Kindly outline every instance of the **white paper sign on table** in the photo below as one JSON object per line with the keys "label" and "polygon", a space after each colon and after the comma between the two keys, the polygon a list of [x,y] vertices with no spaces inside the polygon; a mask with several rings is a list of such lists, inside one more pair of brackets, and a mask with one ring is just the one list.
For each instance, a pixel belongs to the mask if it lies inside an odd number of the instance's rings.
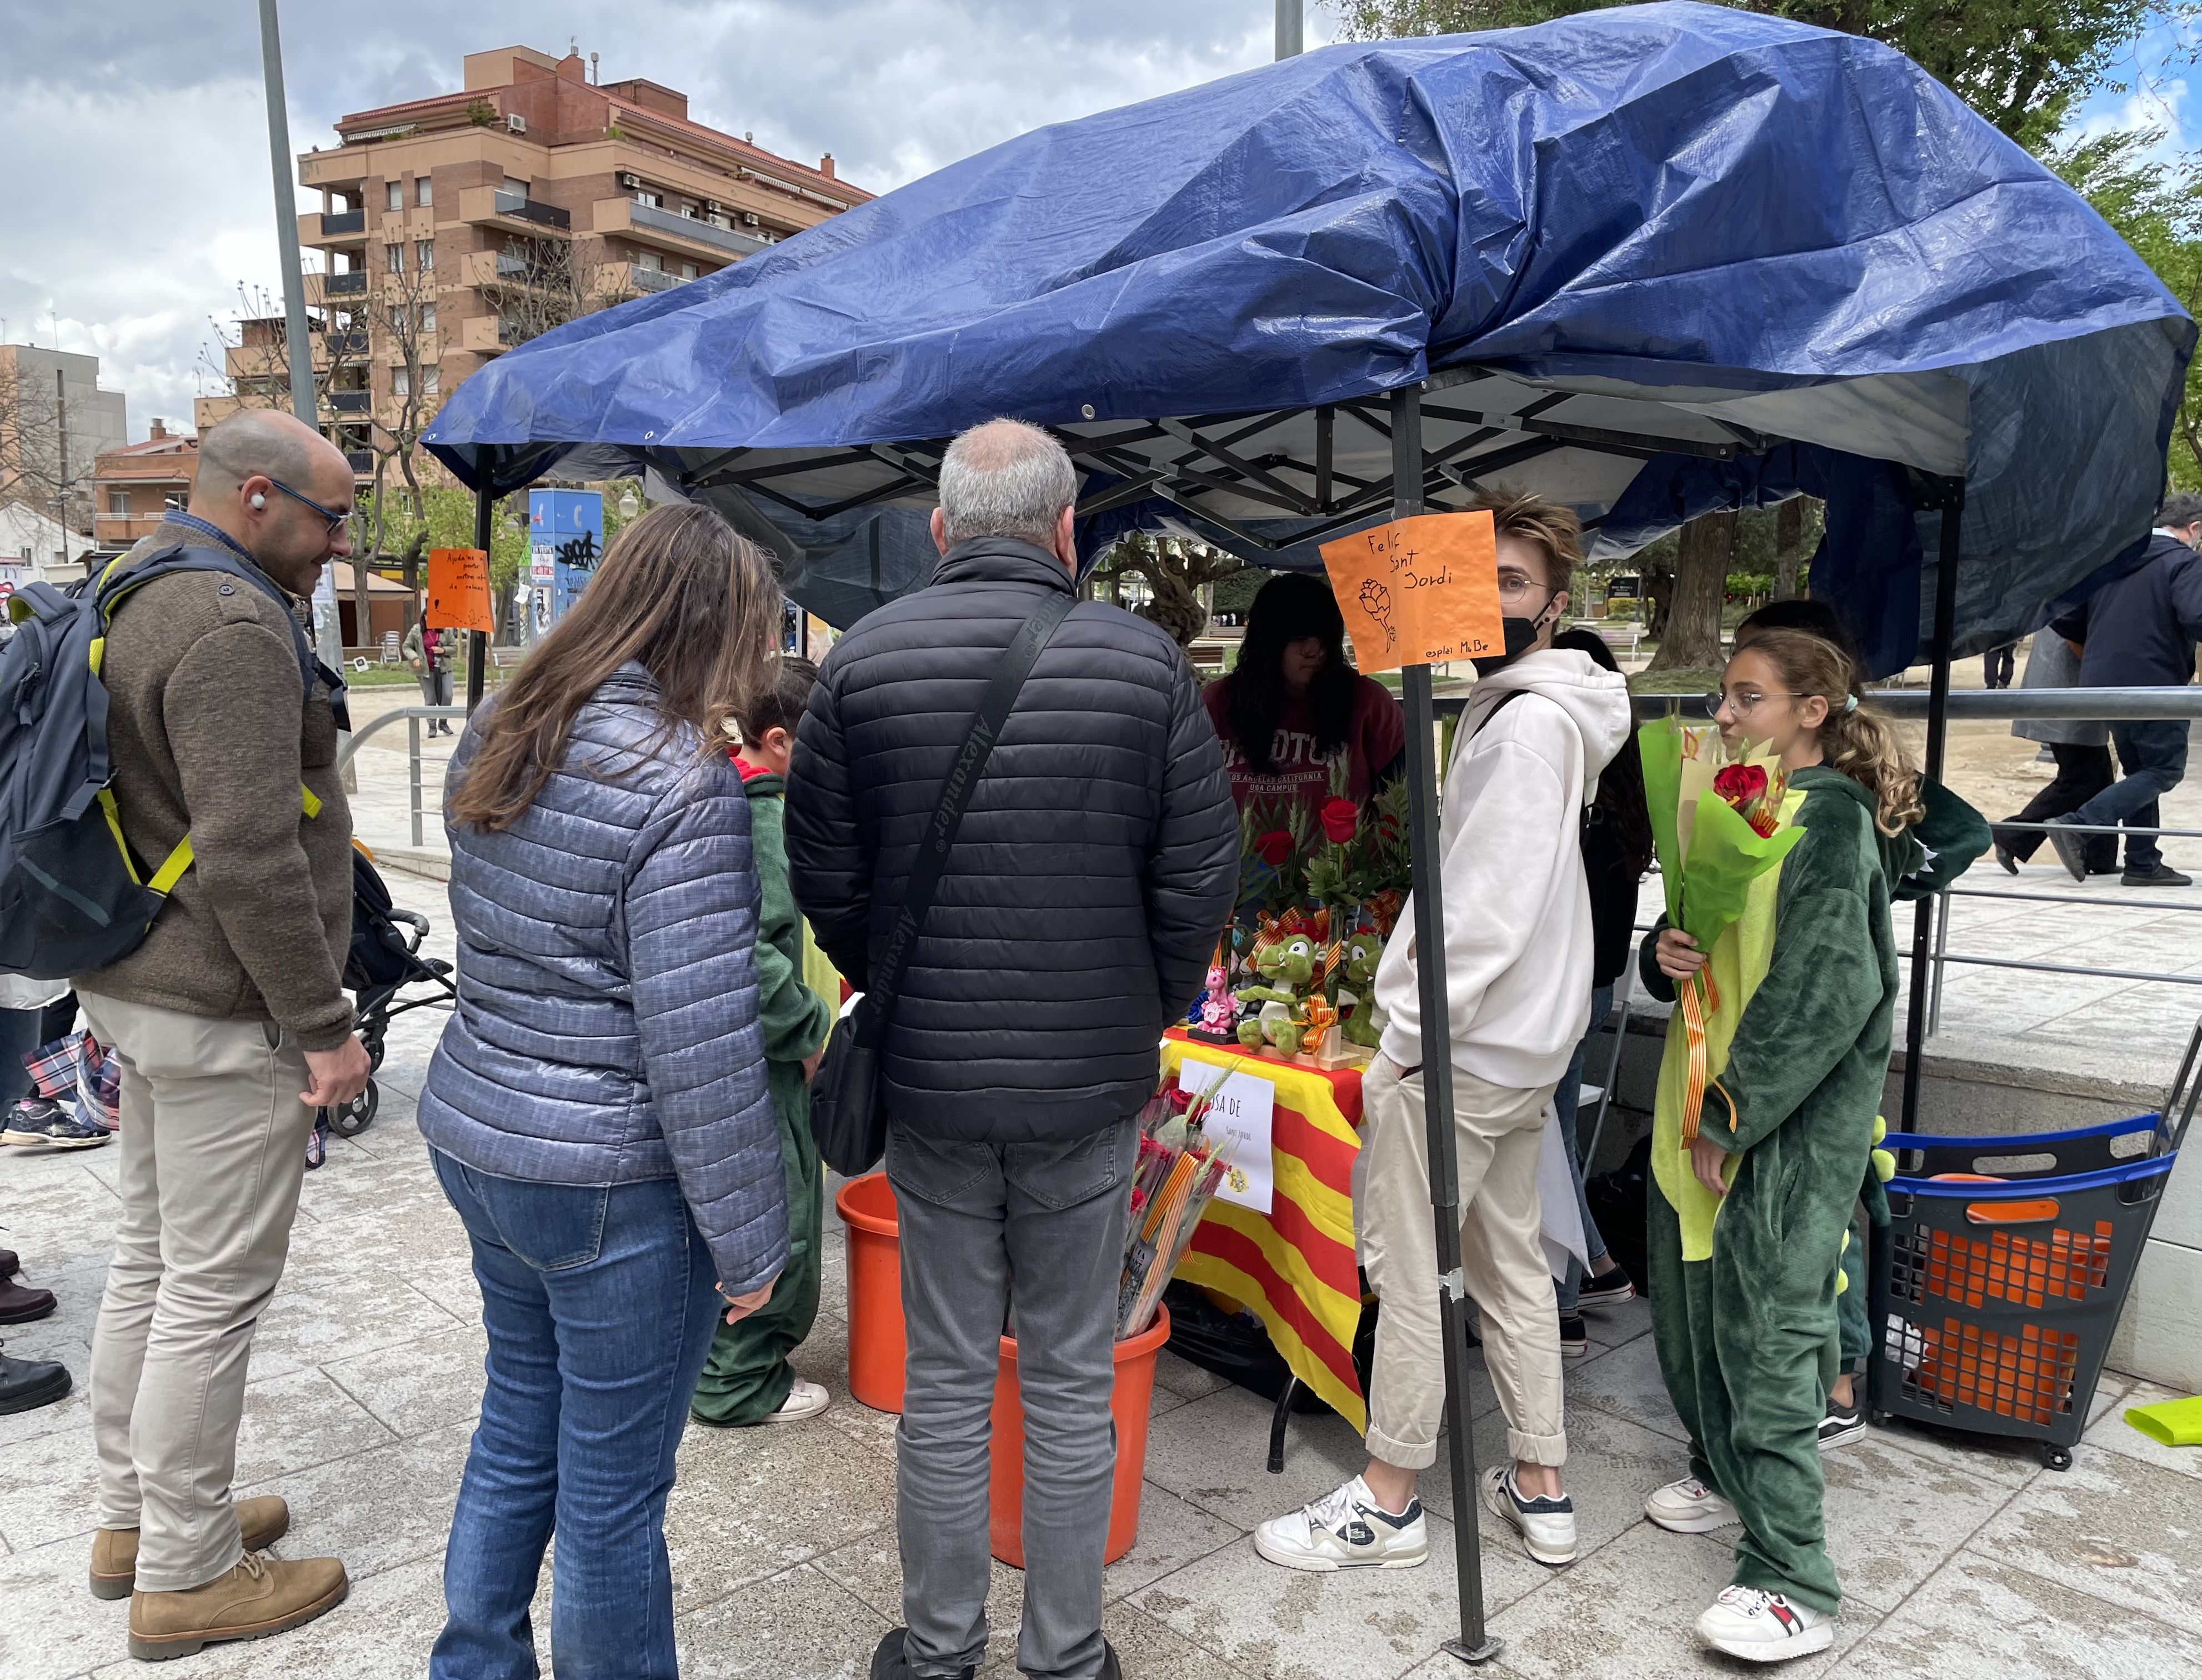
{"label": "white paper sign on table", "polygon": [[1189,1058],[1180,1065],[1179,1088],[1194,1094],[1214,1093],[1204,1119],[1205,1129],[1213,1139],[1236,1138],[1238,1142],[1230,1169],[1216,1193],[1218,1198],[1269,1215],[1273,1208],[1274,1176],[1272,1146],[1275,1083],[1244,1070],[1222,1069]]}

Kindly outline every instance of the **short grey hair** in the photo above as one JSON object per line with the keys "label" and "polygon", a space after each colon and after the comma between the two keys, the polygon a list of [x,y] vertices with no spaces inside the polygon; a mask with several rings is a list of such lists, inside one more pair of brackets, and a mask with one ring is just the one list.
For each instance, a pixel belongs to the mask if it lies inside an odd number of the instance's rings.
{"label": "short grey hair", "polygon": [[951,546],[978,538],[1004,538],[1051,548],[1061,513],[1076,500],[1076,475],[1063,445],[1041,427],[1017,420],[1001,417],[969,428],[952,440],[941,464],[938,488],[947,541]]}
{"label": "short grey hair", "polygon": [[2158,527],[2166,529],[2183,529],[2202,522],[2202,496],[2193,492],[2178,492],[2169,495],[2164,501],[2156,522]]}

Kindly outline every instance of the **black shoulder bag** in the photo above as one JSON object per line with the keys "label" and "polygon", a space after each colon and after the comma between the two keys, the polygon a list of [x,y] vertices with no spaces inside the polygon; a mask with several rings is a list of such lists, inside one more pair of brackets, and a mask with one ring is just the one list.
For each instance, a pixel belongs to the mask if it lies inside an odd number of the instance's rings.
{"label": "black shoulder bag", "polygon": [[908,880],[902,904],[868,991],[846,1021],[836,1026],[810,1087],[810,1125],[823,1160],[835,1170],[851,1177],[870,1170],[884,1155],[887,1118],[880,1100],[879,1057],[899,987],[944,870],[945,861],[996,740],[1040,651],[1075,602],[1072,595],[1052,592],[1023,624],[1003,657],[947,776]]}

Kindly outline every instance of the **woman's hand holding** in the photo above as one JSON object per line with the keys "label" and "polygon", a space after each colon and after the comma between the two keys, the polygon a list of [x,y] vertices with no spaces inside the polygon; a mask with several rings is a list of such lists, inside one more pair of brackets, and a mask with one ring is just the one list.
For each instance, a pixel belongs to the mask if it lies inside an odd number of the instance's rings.
{"label": "woman's hand holding", "polygon": [[768,1304],[772,1294],[775,1279],[745,1294],[738,1296],[721,1295],[729,1306],[725,1316],[725,1323],[731,1325],[752,1314]]}
{"label": "woman's hand holding", "polygon": [[1722,1176],[1730,1154],[1717,1143],[1701,1135],[1691,1146],[1691,1165],[1696,1179],[1716,1197],[1724,1197],[1728,1188]]}
{"label": "woman's hand holding", "polygon": [[1699,950],[1692,936],[1680,929],[1670,928],[1661,931],[1655,949],[1655,960],[1660,970],[1670,979],[1678,982],[1687,981],[1702,970],[1706,959],[1705,954]]}

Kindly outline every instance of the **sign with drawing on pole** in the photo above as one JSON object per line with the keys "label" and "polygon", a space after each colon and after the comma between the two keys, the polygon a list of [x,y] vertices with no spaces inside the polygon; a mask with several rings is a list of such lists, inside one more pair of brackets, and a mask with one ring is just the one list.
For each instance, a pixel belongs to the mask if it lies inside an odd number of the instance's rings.
{"label": "sign with drawing on pole", "polygon": [[535,489],[529,491],[530,586],[535,590],[548,589],[547,620],[540,601],[532,606],[527,616],[532,628],[558,622],[586,586],[602,557],[603,544],[603,496],[599,491]]}

